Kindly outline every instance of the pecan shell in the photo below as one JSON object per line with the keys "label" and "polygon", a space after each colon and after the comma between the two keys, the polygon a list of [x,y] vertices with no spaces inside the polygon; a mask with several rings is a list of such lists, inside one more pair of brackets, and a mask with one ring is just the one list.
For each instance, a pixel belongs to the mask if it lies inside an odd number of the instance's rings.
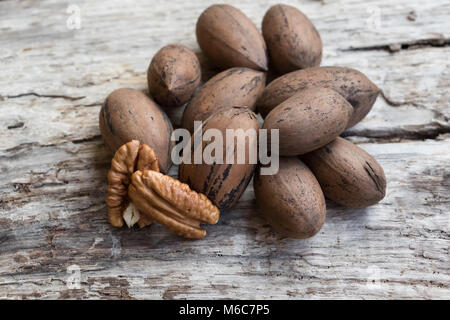
{"label": "pecan shell", "polygon": [[[131,175],[137,170],[152,170],[159,171],[158,162],[156,154],[150,146],[142,145],[137,140],[133,140],[119,147],[112,160],[111,168],[108,174],[108,182],[106,202],[108,209],[108,219],[111,224],[116,227],[122,227],[124,223],[123,214],[129,205],[128,192],[128,187],[131,182]],[[143,227],[150,224],[151,220],[144,215],[140,215],[138,222],[139,227]]]}
{"label": "pecan shell", "polygon": [[146,170],[134,172],[131,178],[131,183],[128,190],[128,194],[131,200],[140,212],[163,225],[172,231],[187,238],[202,238],[206,235],[206,231],[200,227],[200,223],[216,224],[220,214],[218,208],[204,195],[191,190],[189,186],[171,177],[155,171]]}

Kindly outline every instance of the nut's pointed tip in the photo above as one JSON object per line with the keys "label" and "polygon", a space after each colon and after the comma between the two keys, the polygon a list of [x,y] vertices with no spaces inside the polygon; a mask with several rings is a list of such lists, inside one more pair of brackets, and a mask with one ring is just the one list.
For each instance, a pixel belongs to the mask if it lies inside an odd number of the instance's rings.
{"label": "nut's pointed tip", "polygon": [[264,63],[260,65],[260,71],[264,73],[264,75],[267,71],[268,73],[268,64],[266,63]]}

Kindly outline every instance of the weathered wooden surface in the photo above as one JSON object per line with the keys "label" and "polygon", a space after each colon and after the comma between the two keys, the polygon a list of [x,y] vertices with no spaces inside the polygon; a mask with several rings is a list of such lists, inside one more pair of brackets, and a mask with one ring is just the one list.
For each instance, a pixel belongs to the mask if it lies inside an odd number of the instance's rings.
{"label": "weathered wooden surface", "polygon": [[[200,241],[185,241],[157,225],[141,230],[117,230],[107,225],[104,198],[110,155],[102,143],[98,127],[98,108],[108,93],[118,87],[146,88],[145,70],[153,54],[162,46],[171,42],[180,42],[199,52],[194,34],[196,17],[213,1],[196,1],[189,4],[184,1],[74,1],[70,3],[56,1],[0,1],[0,298],[355,298],[450,298],[450,89],[450,34],[450,4],[446,0],[426,1],[289,1],[310,16],[320,32],[325,46],[323,65],[343,65],[361,69],[384,91],[385,99],[379,98],[373,110],[365,120],[345,134],[375,156],[383,166],[388,180],[387,196],[380,204],[364,210],[348,210],[328,202],[327,221],[318,235],[305,241],[280,239],[257,213],[251,185],[235,209],[223,214],[218,225],[207,227],[208,236]],[[276,1],[229,1],[245,12],[259,25],[265,10]],[[80,30],[67,28],[68,5],[77,5],[81,11]],[[203,65],[208,62],[199,54]]]}

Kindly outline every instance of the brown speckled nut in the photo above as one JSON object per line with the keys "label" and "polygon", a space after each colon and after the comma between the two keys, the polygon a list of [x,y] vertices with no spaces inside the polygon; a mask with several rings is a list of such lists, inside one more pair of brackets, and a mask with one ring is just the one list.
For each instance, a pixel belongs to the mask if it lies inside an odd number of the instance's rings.
{"label": "brown speckled nut", "polygon": [[[256,149],[259,124],[256,114],[247,108],[243,107],[234,107],[216,113],[207,119],[203,126],[203,133],[209,129],[218,129],[222,134],[223,138],[223,154],[225,157],[227,150],[226,129],[242,129],[243,131],[235,131],[237,135],[236,142],[242,138],[246,141],[240,145],[245,153],[244,163],[238,164],[235,157],[234,164],[224,162],[221,164],[217,163],[209,164],[205,163],[199,164],[194,164],[192,155],[191,164],[182,163],[179,167],[179,179],[184,182],[188,183],[193,189],[204,194],[220,209],[226,209],[234,206],[246,188],[253,174],[256,162],[249,161],[248,151],[252,145]],[[203,141],[203,151],[209,142]],[[248,139],[244,137],[248,129],[249,134]],[[253,138],[251,135],[252,130],[254,134]],[[193,143],[191,139],[191,148]]]}
{"label": "brown speckled nut", "polygon": [[182,127],[187,129],[192,133],[194,129],[194,120],[203,121],[216,112],[236,106],[241,107],[247,107],[254,111],[256,102],[261,95],[264,89],[266,79],[266,75],[262,72],[255,71],[247,68],[232,68],[218,74],[212,78],[197,92],[189,103],[184,112],[182,122]]}
{"label": "brown speckled nut", "polygon": [[266,118],[263,125],[263,129],[267,129],[269,134],[272,129],[279,129],[279,154],[283,156],[289,156],[300,155],[316,149],[332,141],[344,131],[353,112],[352,106],[338,93],[332,89],[324,88],[309,88],[303,90],[286,100],[270,112]]}
{"label": "brown speckled nut", "polygon": [[301,239],[311,237],[317,233],[321,228],[325,220],[326,212],[326,206],[324,196],[319,184],[311,171],[296,157],[280,157],[279,170],[277,174],[273,175],[261,175],[259,166],[255,174],[254,181],[254,188],[257,204],[260,211],[277,232],[286,237]]}
{"label": "brown speckled nut", "polygon": [[150,95],[162,106],[174,107],[182,105],[189,101],[201,80],[201,73],[200,64],[196,55],[190,50],[184,46],[179,44],[170,44],[159,50],[153,58],[149,66],[147,73],[148,86]]}
{"label": "brown speckled nut", "polygon": [[294,7],[288,5],[278,4],[269,9],[265,15],[262,24],[262,32],[269,51],[270,61],[277,71],[282,74],[301,69],[312,67],[319,66],[322,58],[322,42],[318,32],[310,20],[300,11]]}
{"label": "brown speckled nut", "polygon": [[376,100],[376,99],[381,90],[363,74],[356,70],[343,67],[315,67],[296,71],[286,74],[272,81],[265,89],[257,104],[258,110],[264,118],[273,109],[281,103],[299,91],[306,88],[317,87],[324,87],[332,89],[336,91],[344,97],[352,106],[354,110],[351,118],[347,126],[348,129],[353,126],[363,119],[368,114]]}
{"label": "brown speckled nut", "polygon": [[239,10],[229,5],[223,4],[217,4],[209,7],[201,14],[197,22],[196,29],[196,34],[199,45],[205,55],[218,67],[224,69],[234,67],[248,67],[256,70],[267,71],[267,49],[262,36],[253,22],[244,14]]}
{"label": "brown speckled nut", "polygon": [[100,131],[107,145],[114,152],[122,145],[132,140],[139,140],[142,144],[146,144],[154,150],[158,157],[161,172],[167,172],[172,164],[170,154],[174,144],[170,139],[172,133],[173,127],[165,113],[155,102],[142,92],[134,89],[121,88],[113,91],[106,99],[100,111],[99,118]]}
{"label": "brown speckled nut", "polygon": [[302,156],[303,161],[307,164],[314,173],[321,186],[326,197],[344,206],[358,208],[370,206],[378,202],[384,198],[386,191],[386,180],[383,169],[375,159],[365,151],[351,142],[339,137],[337,139],[323,147],[312,152]]}

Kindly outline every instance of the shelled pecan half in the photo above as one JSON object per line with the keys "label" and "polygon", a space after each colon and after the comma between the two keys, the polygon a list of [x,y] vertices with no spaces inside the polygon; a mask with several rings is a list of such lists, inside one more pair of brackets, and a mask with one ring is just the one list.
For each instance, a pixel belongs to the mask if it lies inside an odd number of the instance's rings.
{"label": "shelled pecan half", "polygon": [[189,186],[171,177],[152,170],[135,171],[131,178],[131,183],[128,190],[129,197],[139,211],[176,233],[187,238],[202,238],[206,235],[206,231],[200,227],[200,223],[216,224],[220,214],[218,208],[204,195],[191,190]]}
{"label": "shelled pecan half", "polygon": [[119,147],[112,160],[111,168],[108,174],[108,182],[106,202],[108,209],[108,218],[111,225],[118,227],[122,227],[124,222],[130,227],[136,223],[142,228],[152,223],[148,216],[141,215],[128,198],[128,187],[131,182],[131,175],[137,170],[153,170],[159,172],[158,161],[156,154],[151,147],[144,144],[142,146],[138,140],[133,140]]}

